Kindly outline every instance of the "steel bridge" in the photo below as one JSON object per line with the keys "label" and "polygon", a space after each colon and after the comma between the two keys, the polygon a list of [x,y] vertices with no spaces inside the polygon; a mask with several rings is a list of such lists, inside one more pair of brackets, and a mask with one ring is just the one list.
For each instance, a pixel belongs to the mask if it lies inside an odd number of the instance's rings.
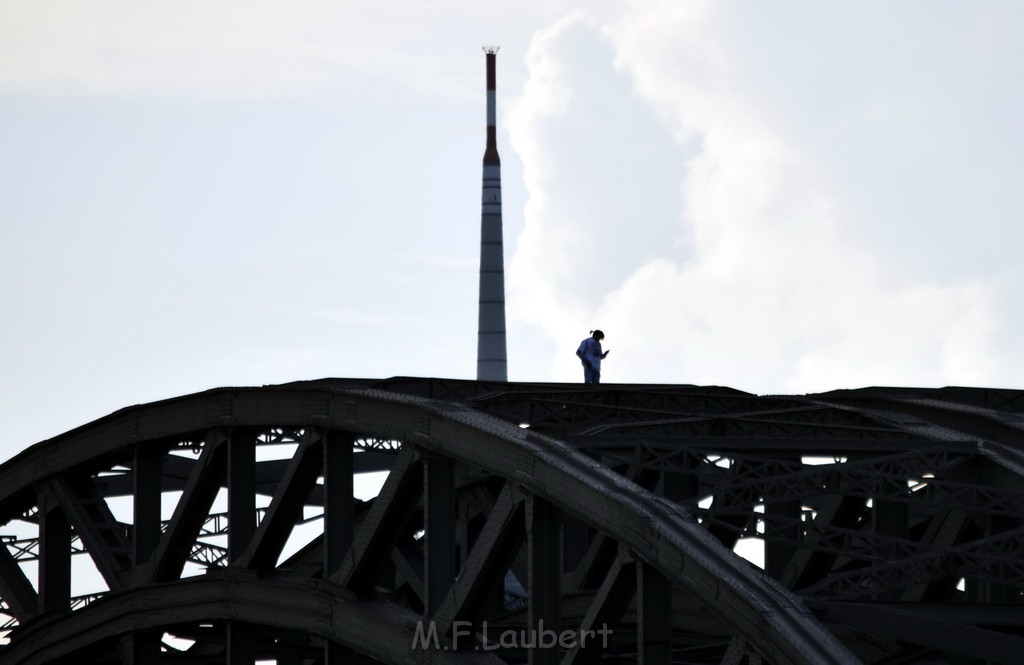
{"label": "steel bridge", "polygon": [[[0,469],[0,665],[47,663],[204,663],[306,665],[350,663],[653,663],[742,665],[1022,663],[1024,655],[1024,392],[1011,390],[871,388],[800,396],[757,396],[727,388],[680,385],[566,385],[397,378],[382,380],[330,379],[256,388],[224,388],[128,408],[28,448]],[[387,476],[375,497],[355,498],[370,471]]]}

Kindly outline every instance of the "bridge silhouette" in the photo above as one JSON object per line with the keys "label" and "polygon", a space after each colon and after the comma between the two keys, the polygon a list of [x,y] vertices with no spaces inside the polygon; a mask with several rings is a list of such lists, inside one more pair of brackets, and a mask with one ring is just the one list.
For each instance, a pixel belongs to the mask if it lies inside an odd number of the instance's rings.
{"label": "bridge silhouette", "polygon": [[[348,663],[578,663],[777,664],[1020,663],[1024,654],[1024,391],[979,388],[868,388],[795,396],[758,396],[723,387],[680,385],[574,385],[398,377],[389,379],[327,379],[253,388],[221,388],[121,410],[24,450],[0,467],[0,663],[205,663],[306,665]],[[376,496],[358,499],[360,479],[373,472],[387,475]]]}

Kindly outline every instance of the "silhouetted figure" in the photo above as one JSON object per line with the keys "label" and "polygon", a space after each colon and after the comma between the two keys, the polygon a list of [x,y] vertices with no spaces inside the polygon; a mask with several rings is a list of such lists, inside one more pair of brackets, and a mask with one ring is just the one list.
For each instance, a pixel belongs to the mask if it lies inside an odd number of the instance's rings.
{"label": "silhouetted figure", "polygon": [[584,383],[591,384],[596,384],[600,383],[600,373],[601,361],[608,355],[608,351],[602,351],[601,342],[604,337],[604,333],[600,330],[593,330],[590,337],[583,340],[580,345],[576,353],[581,360],[584,368]]}

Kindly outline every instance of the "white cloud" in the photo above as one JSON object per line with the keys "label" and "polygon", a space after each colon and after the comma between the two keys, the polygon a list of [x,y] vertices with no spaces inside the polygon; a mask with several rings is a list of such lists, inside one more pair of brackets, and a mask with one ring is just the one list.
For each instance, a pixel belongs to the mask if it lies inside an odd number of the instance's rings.
{"label": "white cloud", "polygon": [[[517,312],[557,339],[552,378],[577,380],[572,352],[588,326],[600,325],[607,334],[606,380],[726,384],[760,392],[800,392],[872,384],[1018,384],[1022,346],[1005,333],[1012,322],[1000,305],[1022,289],[1009,251],[968,230],[975,225],[1020,239],[1016,223],[1023,204],[1010,190],[994,191],[976,169],[999,178],[1002,170],[1021,171],[1019,156],[997,167],[976,161],[977,147],[963,154],[965,164],[949,148],[979,143],[1000,152],[1003,140],[1022,146],[1020,129],[1001,134],[1023,101],[999,88],[987,91],[972,84],[974,73],[987,79],[1006,51],[1005,28],[975,10],[945,10],[928,16],[927,27],[908,41],[923,8],[888,12],[885,26],[866,14],[849,20],[836,9],[739,13],[731,3],[638,3],[616,16],[576,15],[538,33],[530,49],[530,76],[509,126],[531,196],[511,282]],[[646,193],[662,200],[656,211],[674,224],[674,235],[666,233],[665,218],[610,219],[621,210],[622,191],[607,183],[633,183],[637,172],[654,178],[670,159],[636,164],[610,149],[582,158],[576,132],[598,137],[622,115],[644,117],[643,108],[660,119],[666,142],[685,168],[674,176],[683,201],[674,208],[668,203],[677,193],[664,186]],[[636,95],[619,95],[618,109],[589,104],[600,77],[613,88],[626,72]],[[980,99],[958,105],[958,84],[991,98],[992,108]],[[616,144],[629,143],[640,133],[619,125]],[[654,256],[630,251],[629,240],[642,237]],[[593,232],[584,252],[573,251],[580,230]],[[980,41],[997,44],[985,58],[974,53]],[[592,272],[613,274],[614,282],[591,279]],[[940,46],[957,51],[933,63]],[[995,196],[980,206],[962,198]]]}

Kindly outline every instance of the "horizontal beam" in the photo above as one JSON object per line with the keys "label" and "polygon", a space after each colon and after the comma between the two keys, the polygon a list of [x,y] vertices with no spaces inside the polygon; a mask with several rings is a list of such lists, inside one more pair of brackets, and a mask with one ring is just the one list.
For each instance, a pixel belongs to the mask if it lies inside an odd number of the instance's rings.
{"label": "horizontal beam", "polygon": [[804,438],[768,436],[747,437],[677,436],[636,434],[629,435],[599,434],[595,435],[567,435],[564,442],[581,449],[612,449],[642,445],[646,448],[677,451],[682,450],[692,450],[722,452],[745,452],[802,453],[809,456],[824,456],[834,454],[851,455],[861,453],[888,453],[942,449],[957,453],[974,454],[980,449],[976,440],[946,440],[886,438],[870,439]]}

